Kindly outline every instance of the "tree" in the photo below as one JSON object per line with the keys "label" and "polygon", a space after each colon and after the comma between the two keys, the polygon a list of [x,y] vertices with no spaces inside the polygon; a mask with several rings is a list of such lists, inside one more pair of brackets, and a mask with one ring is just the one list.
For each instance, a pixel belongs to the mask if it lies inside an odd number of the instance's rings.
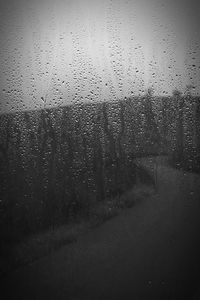
{"label": "tree", "polygon": [[175,88],[172,93],[173,97],[176,97],[177,98],[181,96],[182,94],[181,90],[180,92],[177,88]]}
{"label": "tree", "polygon": [[149,87],[147,91],[144,103],[144,112],[146,121],[144,131],[145,129],[145,137],[148,149],[147,151],[151,151],[155,152],[155,153],[159,151],[160,143],[160,136],[158,128],[158,125],[156,121],[155,114],[153,111],[152,102],[152,97],[154,92],[153,88]]}
{"label": "tree", "polygon": [[184,141],[183,143],[184,135],[184,128],[183,130],[184,116],[183,112],[184,106],[184,97],[182,97],[182,92],[177,89],[176,88],[173,92],[173,97],[176,102],[177,112],[177,117],[176,136],[176,158],[177,162],[183,162],[183,149]]}
{"label": "tree", "polygon": [[187,84],[186,87],[185,93],[187,96],[191,96],[191,92],[193,88],[193,85],[191,84]]}
{"label": "tree", "polygon": [[153,87],[149,87],[147,90],[146,96],[147,95],[148,97],[152,97],[154,93],[154,91]]}

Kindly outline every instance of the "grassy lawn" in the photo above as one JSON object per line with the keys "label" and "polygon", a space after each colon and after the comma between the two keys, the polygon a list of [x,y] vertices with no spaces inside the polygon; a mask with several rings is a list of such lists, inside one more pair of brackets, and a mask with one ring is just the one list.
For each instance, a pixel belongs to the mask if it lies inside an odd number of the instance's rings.
{"label": "grassy lawn", "polygon": [[76,241],[79,236],[87,232],[93,228],[118,215],[124,209],[130,208],[141,202],[153,193],[155,192],[151,184],[146,184],[138,182],[132,189],[119,196],[112,199],[107,199],[94,205],[90,210],[87,216],[77,218],[76,221],[71,221],[71,223],[54,228],[52,228],[47,231],[32,235],[20,242],[13,245],[4,245],[3,250],[3,254],[0,263],[1,274],[7,273],[23,265],[28,264],[50,253],[63,246]]}

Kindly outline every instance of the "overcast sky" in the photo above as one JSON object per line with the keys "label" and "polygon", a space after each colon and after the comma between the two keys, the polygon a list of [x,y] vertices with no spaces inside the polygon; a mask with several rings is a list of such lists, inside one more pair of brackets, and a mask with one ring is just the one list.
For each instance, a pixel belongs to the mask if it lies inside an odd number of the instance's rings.
{"label": "overcast sky", "polygon": [[0,111],[35,109],[42,107],[44,97],[46,106],[55,106],[69,104],[70,102],[82,100],[89,101],[103,101],[133,95],[143,94],[148,86],[152,86],[156,94],[163,95],[169,95],[176,87],[183,92],[187,83],[195,86],[194,93],[199,93],[200,65],[199,45],[200,27],[200,5],[198,1],[190,0],[126,0],[80,0],[38,1],[9,1],[1,8],[1,39],[3,43],[1,58],[2,73],[1,78],[1,100]]}

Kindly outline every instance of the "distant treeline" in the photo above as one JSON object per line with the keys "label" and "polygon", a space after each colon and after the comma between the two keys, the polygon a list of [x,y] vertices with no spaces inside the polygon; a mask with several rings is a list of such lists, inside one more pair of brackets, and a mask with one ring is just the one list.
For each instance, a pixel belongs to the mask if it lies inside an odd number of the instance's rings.
{"label": "distant treeline", "polygon": [[79,214],[88,212],[93,203],[119,195],[136,183],[139,171],[134,162],[134,158],[138,156],[166,154],[173,154],[173,163],[190,162],[195,159],[195,167],[199,161],[198,151],[200,146],[199,130],[200,126],[199,115],[199,98],[184,99],[179,97],[171,98],[164,97],[160,98],[147,96],[146,97],[128,98],[114,102],[82,103],[64,107],[25,112],[19,112],[0,116],[0,161],[1,165],[0,174],[1,185],[0,189],[1,235],[18,234],[25,234],[65,222]]}
{"label": "distant treeline", "polygon": [[[180,96],[182,95],[178,93],[174,95],[173,100],[176,117],[174,122],[176,126],[175,134],[175,146],[172,150],[172,163],[177,166],[189,171],[200,172],[200,97],[194,97],[189,94],[185,96]],[[172,110],[170,108],[170,113]]]}

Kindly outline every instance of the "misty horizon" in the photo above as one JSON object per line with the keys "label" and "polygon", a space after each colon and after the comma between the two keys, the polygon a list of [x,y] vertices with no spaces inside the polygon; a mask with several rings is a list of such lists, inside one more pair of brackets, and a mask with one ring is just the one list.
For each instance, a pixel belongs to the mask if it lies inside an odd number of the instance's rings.
{"label": "misty horizon", "polygon": [[193,85],[192,94],[199,95],[200,64],[198,32],[198,6],[196,2],[178,1],[161,1],[157,0],[145,1],[92,1],[88,0],[80,1],[44,1],[35,1],[31,4],[20,0],[18,5],[4,6],[1,31],[3,32],[1,63],[2,67],[1,80],[1,95],[0,109],[1,113],[13,111],[40,109],[43,104],[41,98],[45,98],[47,107],[64,106],[88,97],[93,101],[113,101],[127,97],[141,95],[151,86],[154,90],[155,95],[160,96],[171,95],[175,88],[184,93],[186,85]]}

